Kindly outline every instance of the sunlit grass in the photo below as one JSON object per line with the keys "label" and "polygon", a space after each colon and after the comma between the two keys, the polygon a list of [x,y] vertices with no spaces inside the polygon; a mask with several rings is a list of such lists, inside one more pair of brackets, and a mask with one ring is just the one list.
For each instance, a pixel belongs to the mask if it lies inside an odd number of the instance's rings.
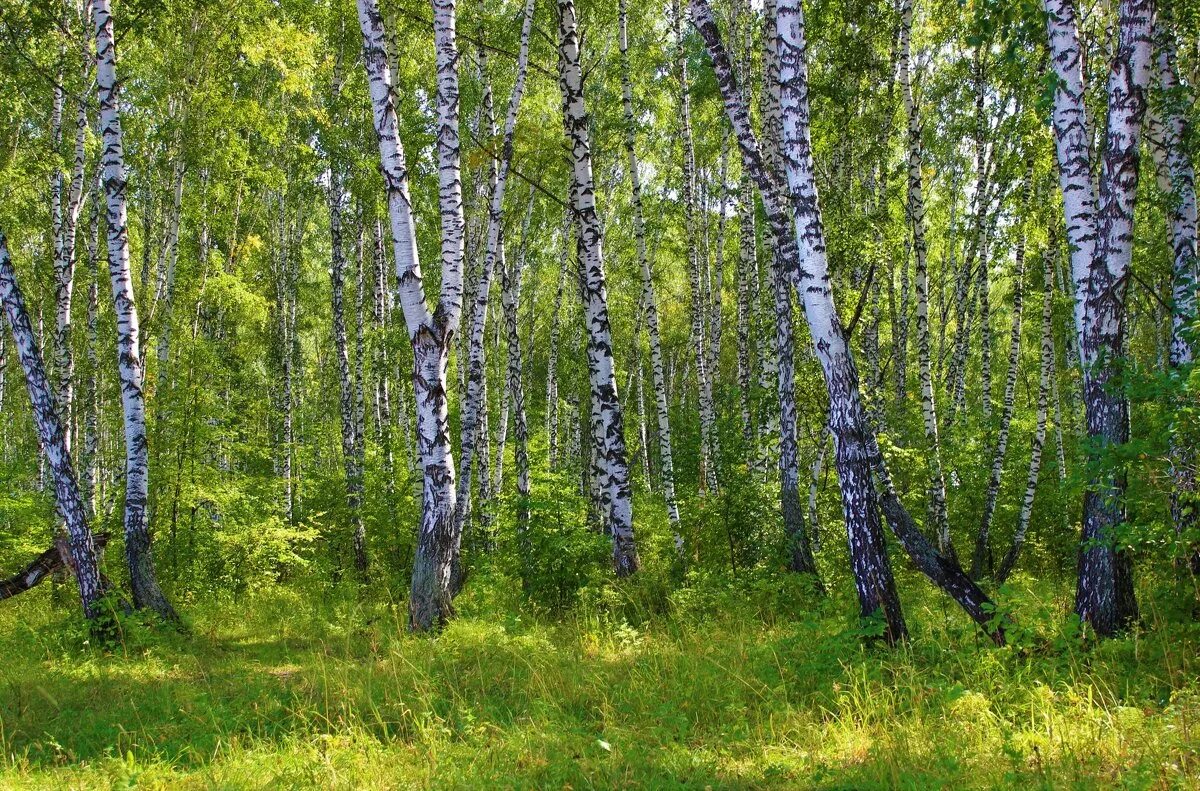
{"label": "sunlit grass", "polygon": [[[1189,788],[1200,783],[1199,629],[1160,619],[1149,602],[1146,629],[1126,638],[1097,645],[1083,641],[1055,607],[1053,592],[1023,579],[1009,598],[1046,630],[1016,635],[1012,648],[990,649],[931,593],[910,596],[908,611],[915,637],[895,651],[864,645],[857,625],[846,622],[847,600],[816,604],[803,618],[762,618],[735,596],[706,618],[678,608],[631,622],[598,605],[544,622],[512,613],[483,616],[484,603],[463,600],[463,616],[435,639],[405,635],[402,607],[342,599],[314,605],[312,595],[281,590],[236,604],[191,608],[193,633],[166,636],[131,625],[124,646],[107,653],[81,647],[72,622],[39,591],[0,610],[0,788],[402,788],[406,787],[693,788]],[[637,588],[615,594],[637,600]]]}

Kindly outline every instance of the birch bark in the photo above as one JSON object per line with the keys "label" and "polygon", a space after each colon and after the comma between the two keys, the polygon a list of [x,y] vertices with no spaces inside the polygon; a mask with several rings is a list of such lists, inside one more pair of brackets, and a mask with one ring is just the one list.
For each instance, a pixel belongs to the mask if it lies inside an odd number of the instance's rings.
{"label": "birch bark", "polygon": [[598,454],[601,494],[613,545],[614,568],[618,576],[629,576],[640,566],[634,538],[631,490],[624,435],[622,410],[618,396],[608,310],[602,232],[596,210],[590,135],[583,92],[580,44],[574,0],[558,0],[559,64],[559,82],[563,100],[564,121],[570,150],[571,172],[571,197],[577,226],[587,339],[587,357],[592,398],[591,421]]}
{"label": "birch bark", "polygon": [[110,273],[116,315],[118,366],[125,426],[126,482],[124,525],[126,554],[134,606],[152,608],[164,619],[178,622],[178,617],[161,590],[156,577],[147,514],[149,477],[139,325],[131,275],[127,221],[126,182],[121,124],[117,90],[115,41],[109,0],[94,0],[92,8],[97,52],[97,84],[103,144],[101,158],[107,205],[107,237]]}
{"label": "birch bark", "polygon": [[17,354],[23,367],[42,451],[50,467],[59,511],[67,527],[69,560],[75,575],[85,616],[92,620],[99,615],[103,586],[98,566],[96,550],[85,507],[81,498],[53,391],[45,370],[9,253],[6,236],[0,230],[0,299],[7,317]]}

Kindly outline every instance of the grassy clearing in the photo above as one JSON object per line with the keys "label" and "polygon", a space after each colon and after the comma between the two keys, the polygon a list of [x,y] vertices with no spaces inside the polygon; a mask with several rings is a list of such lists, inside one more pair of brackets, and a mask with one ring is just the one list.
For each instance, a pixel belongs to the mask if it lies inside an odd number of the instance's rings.
{"label": "grassy clearing", "polygon": [[638,589],[608,590],[609,605],[588,607],[557,621],[485,614],[506,583],[497,579],[463,602],[463,616],[436,639],[404,635],[401,607],[334,600],[313,606],[311,593],[271,592],[234,606],[192,607],[193,635],[165,637],[131,626],[124,647],[108,654],[80,647],[71,622],[40,592],[0,609],[0,735],[2,788],[678,788],[1189,788],[1200,784],[1200,629],[1160,617],[1151,601],[1144,630],[1125,639],[1090,646],[1061,617],[1063,593],[1024,581],[1010,597],[1035,622],[1060,624],[1053,632],[1017,634],[1015,648],[989,649],[934,594],[909,584],[912,644],[897,650],[863,647],[861,629],[845,621],[849,601],[806,604],[803,616],[764,618],[749,595],[713,600],[715,616],[637,614]]}

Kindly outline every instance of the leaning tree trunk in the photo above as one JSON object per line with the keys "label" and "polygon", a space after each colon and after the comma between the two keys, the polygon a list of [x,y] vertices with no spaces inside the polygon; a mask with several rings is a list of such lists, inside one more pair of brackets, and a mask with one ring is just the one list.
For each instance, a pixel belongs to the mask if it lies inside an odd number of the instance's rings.
{"label": "leaning tree trunk", "polygon": [[920,126],[913,97],[911,56],[912,0],[901,0],[901,22],[899,38],[899,79],[907,118],[908,134],[908,216],[911,227],[915,265],[916,313],[916,329],[922,413],[926,440],[929,453],[928,520],[936,532],[939,551],[951,559],[956,557],[951,537],[947,510],[945,481],[942,463],[932,371],[929,314],[929,277],[927,260],[926,221],[922,177],[923,159]]}
{"label": "leaning tree trunk", "polygon": [[[907,632],[884,543],[873,483],[865,421],[853,363],[832,300],[815,191],[810,182],[808,200],[793,200],[797,216],[794,235],[779,187],[764,165],[744,102],[707,0],[691,0],[692,20],[708,47],[728,116],[736,137],[744,165],[759,187],[777,251],[774,282],[788,275],[795,283],[804,307],[814,344],[826,378],[830,401],[830,428],[833,433],[854,576],[863,617],[881,615],[886,623],[885,636],[891,643],[905,638]],[[797,46],[793,19],[799,10],[793,7],[789,19],[786,0],[779,4],[779,37],[781,72],[785,165],[790,184],[797,178],[796,146],[800,146],[811,177],[811,150],[807,141],[807,98],[803,98],[803,134],[796,126],[795,69],[803,69],[802,40]],[[796,502],[800,530],[804,530],[803,506]],[[797,245],[803,242],[808,255],[801,260]]]}
{"label": "leaning tree trunk", "polygon": [[[994,571],[994,556],[991,545],[990,530],[1001,486],[1001,482],[1015,404],[1015,391],[1019,366],[1024,302],[1023,287],[1025,272],[1026,241],[1024,228],[1020,228],[1015,253],[1015,270],[1013,276],[1013,305],[1006,378],[997,437],[985,497],[984,508],[972,559],[971,576],[977,579]],[[1026,179],[1024,208],[1027,213],[1032,207],[1032,164],[1030,162]],[[1017,223],[1021,223],[1024,217],[1018,216]]]}
{"label": "leaning tree trunk", "polygon": [[618,576],[628,576],[636,571],[640,564],[634,538],[631,485],[626,455],[622,411],[618,396],[607,300],[602,231],[596,208],[590,136],[583,92],[583,74],[574,0],[558,0],[559,20],[559,82],[562,95],[564,120],[571,156],[571,202],[577,224],[587,340],[587,357],[592,398],[591,423],[598,453],[604,511],[608,518],[608,531],[612,536],[614,568]]}
{"label": "leaning tree trunk", "polygon": [[448,420],[447,373],[450,345],[461,319],[463,280],[463,218],[458,127],[458,52],[455,40],[455,10],[453,0],[433,0],[435,44],[438,86],[435,98],[441,227],[441,281],[438,307],[432,313],[425,302],[404,153],[399,134],[382,18],[376,0],[357,0],[357,10],[364,41],[364,58],[388,203],[397,276],[397,288],[414,354],[413,388],[417,414],[417,445],[423,472],[422,513],[410,592],[410,628],[424,631],[442,624],[453,614],[449,582],[462,537],[455,530],[455,473]]}
{"label": "leaning tree trunk", "polygon": [[682,539],[680,535],[680,518],[675,489],[673,452],[657,302],[651,263],[647,251],[640,171],[636,148],[636,132],[631,73],[628,56],[627,0],[619,0],[619,39],[621,58],[621,72],[625,135],[624,140],[631,183],[634,233],[642,285],[642,299],[650,350],[650,362],[654,391],[660,461],[660,473],[668,518],[678,547],[682,552]]}
{"label": "leaning tree trunk", "polygon": [[1084,502],[1076,612],[1101,635],[1113,635],[1137,617],[1131,558],[1117,543],[1116,528],[1125,521],[1125,477],[1120,471],[1104,468],[1104,460],[1113,447],[1128,441],[1128,404],[1118,377],[1125,329],[1125,298],[1132,249],[1133,209],[1138,178],[1138,149],[1150,63],[1151,4],[1146,0],[1122,0],[1119,5],[1119,40],[1109,77],[1107,127],[1098,201],[1091,177],[1091,161],[1082,72],[1082,55],[1073,8],[1068,0],[1045,0],[1051,61],[1057,78],[1052,117],[1075,291],[1075,321],[1084,380],[1084,399],[1092,467]]}
{"label": "leaning tree trunk", "polygon": [[1031,518],[1041,466],[1046,433],[1048,410],[1052,379],[1055,375],[1055,357],[1053,327],[1053,306],[1054,284],[1051,262],[1056,254],[1054,236],[1052,233],[1047,251],[1043,255],[1043,306],[1041,332],[1041,363],[1037,404],[1036,428],[1032,441],[1031,452],[1025,491],[1019,516],[1010,547],[996,571],[996,582],[1003,585],[1014,568],[1025,539]]}
{"label": "leaning tree trunk", "polygon": [[361,578],[365,579],[368,572],[369,561],[366,546],[365,528],[361,512],[363,489],[363,470],[360,465],[358,420],[346,322],[344,297],[346,265],[342,234],[342,219],[345,200],[340,173],[331,167],[328,199],[329,207],[331,243],[332,326],[339,381],[339,399],[341,419],[341,439],[345,481],[346,501],[350,519],[352,548],[355,567]]}
{"label": "leaning tree trunk", "polygon": [[147,507],[149,478],[143,386],[143,370],[139,336],[139,325],[131,275],[127,220],[126,183],[120,114],[117,93],[115,38],[109,0],[93,0],[93,13],[97,51],[97,83],[103,144],[101,159],[107,202],[107,236],[110,272],[116,317],[118,366],[125,426],[126,464],[126,485],[124,527],[126,555],[134,606],[153,608],[164,620],[177,621],[178,617],[161,590],[156,577],[147,518]]}
{"label": "leaning tree trunk", "polygon": [[[742,153],[743,163],[758,184],[777,243],[789,251],[783,259],[803,301],[815,350],[825,375],[830,402],[830,430],[835,440],[835,458],[840,480],[854,575],[863,616],[879,613],[885,622],[884,637],[891,641],[903,639],[907,633],[884,545],[879,516],[880,507],[915,566],[952,597],[999,643],[1004,641],[1003,627],[996,624],[990,600],[953,561],[942,556],[924,539],[894,492],[862,404],[855,367],[835,306],[827,267],[810,138],[803,18],[797,0],[778,1],[784,142],[795,233],[791,232],[778,188],[764,170],[755,135],[707,0],[691,0],[693,19],[708,48],[727,112]],[[878,474],[883,484],[882,497],[874,485],[872,473]]]}
{"label": "leaning tree trunk", "polygon": [[[795,360],[793,313],[784,257],[795,252],[792,242],[782,245],[776,241],[769,259],[769,280],[773,299],[775,392],[778,402],[776,434],[779,438],[778,470],[780,477],[780,502],[783,527],[789,541],[789,569],[799,573],[817,574],[800,493],[800,466],[797,436],[797,411],[795,395]],[[764,53],[768,83],[764,92],[764,158],[772,177],[781,177],[784,167],[781,108],[779,39],[773,2],[767,2]]]}
{"label": "leaning tree trunk", "polygon": [[23,367],[42,451],[52,472],[58,508],[67,528],[69,560],[76,577],[85,616],[91,619],[100,614],[100,600],[103,595],[103,586],[98,566],[96,549],[66,443],[64,426],[59,414],[15,273],[4,234],[0,230],[0,300],[7,316],[17,353]]}

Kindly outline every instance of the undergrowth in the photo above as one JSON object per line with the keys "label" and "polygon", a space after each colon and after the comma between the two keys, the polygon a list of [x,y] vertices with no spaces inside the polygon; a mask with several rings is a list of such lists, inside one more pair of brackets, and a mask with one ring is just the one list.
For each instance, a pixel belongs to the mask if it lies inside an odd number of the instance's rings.
{"label": "undergrowth", "polygon": [[912,641],[892,650],[870,641],[871,624],[847,621],[851,600],[814,598],[795,578],[769,575],[736,584],[700,579],[671,593],[653,579],[586,589],[567,613],[533,615],[520,602],[520,582],[481,572],[459,601],[459,618],[436,638],[406,635],[404,604],[380,589],[366,596],[347,590],[268,589],[236,602],[190,606],[191,631],[182,635],[124,617],[120,640],[99,649],[45,590],[0,610],[0,787],[9,788],[782,788],[1188,788],[1200,783],[1200,684],[1197,680],[1200,627],[1153,599],[1144,602],[1144,625],[1122,639],[1095,643],[1067,616],[1066,589],[1020,577],[1004,591],[1003,605],[1020,614],[1009,648],[993,648],[935,592],[920,584],[905,584]]}

